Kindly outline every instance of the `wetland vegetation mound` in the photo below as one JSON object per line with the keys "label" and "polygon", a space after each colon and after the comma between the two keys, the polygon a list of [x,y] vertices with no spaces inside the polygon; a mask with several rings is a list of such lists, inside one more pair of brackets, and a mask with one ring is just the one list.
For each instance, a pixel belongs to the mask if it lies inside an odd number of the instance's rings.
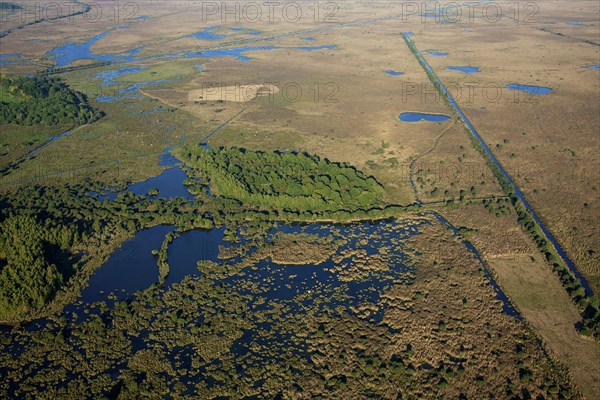
{"label": "wetland vegetation mound", "polygon": [[62,125],[81,125],[95,121],[103,116],[102,112],[88,104],[86,96],[82,93],[74,91],[62,81],[57,78],[45,76],[9,76],[3,75],[0,81],[2,96],[0,100],[0,123],[5,123],[30,126],[39,124],[47,126]]}
{"label": "wetland vegetation mound", "polygon": [[299,152],[255,151],[237,148],[221,148],[205,149],[199,146],[195,148],[184,148],[178,153],[179,158],[194,169],[199,176],[207,181],[213,194],[226,198],[235,199],[247,205],[263,208],[309,211],[334,211],[343,210],[350,211],[380,206],[383,187],[374,179],[346,164],[335,163],[317,156]]}
{"label": "wetland vegetation mound", "polygon": [[279,233],[276,237],[271,246],[267,246],[261,249],[264,255],[269,256],[274,264],[301,265],[318,265],[323,263],[335,253],[337,246],[330,237],[321,237],[317,235],[299,234],[291,234]]}

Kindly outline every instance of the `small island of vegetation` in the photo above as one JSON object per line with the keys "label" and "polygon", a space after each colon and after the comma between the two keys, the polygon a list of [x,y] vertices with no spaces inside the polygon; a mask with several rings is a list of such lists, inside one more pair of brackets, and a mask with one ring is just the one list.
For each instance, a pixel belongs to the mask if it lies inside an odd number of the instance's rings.
{"label": "small island of vegetation", "polygon": [[265,152],[234,148],[223,148],[207,149],[198,147],[182,149],[177,156],[193,168],[210,186],[211,192],[215,195],[238,200],[247,205],[264,208],[285,209],[304,211],[329,211],[366,209],[382,205],[381,197],[384,190],[373,177],[369,177],[349,165],[331,162],[318,156],[295,152]]}

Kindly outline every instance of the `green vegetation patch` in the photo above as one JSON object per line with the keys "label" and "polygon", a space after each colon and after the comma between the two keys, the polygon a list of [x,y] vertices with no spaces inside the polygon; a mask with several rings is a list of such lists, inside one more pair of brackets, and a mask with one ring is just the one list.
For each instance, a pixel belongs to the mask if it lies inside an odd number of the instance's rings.
{"label": "green vegetation patch", "polygon": [[196,170],[197,174],[208,181],[211,191],[215,195],[238,200],[245,204],[264,208],[319,211],[353,210],[371,208],[382,204],[383,188],[373,177],[369,177],[347,164],[334,163],[306,153],[290,152],[284,153],[276,151],[264,152],[233,148],[223,148],[207,149],[198,147],[182,149],[178,154],[179,158]]}
{"label": "green vegetation patch", "polygon": [[337,246],[333,241],[332,238],[306,234],[288,234],[279,232],[271,246],[265,246],[258,251],[271,257],[272,262],[276,264],[301,265],[318,265],[326,261],[335,253]]}
{"label": "green vegetation patch", "polygon": [[84,94],[72,90],[60,79],[46,76],[20,77],[3,75],[0,80],[0,89],[1,93],[0,102],[0,123],[4,123],[30,126],[40,124],[45,126],[66,125],[81,125],[95,121],[103,116],[102,112],[89,105]]}
{"label": "green vegetation patch", "polygon": [[[103,191],[103,185],[97,186],[88,180],[79,185],[67,185],[63,187],[24,186],[15,191],[0,194],[0,322],[13,322],[31,319],[47,313],[55,305],[58,309],[77,298],[80,288],[86,284],[88,275],[106,261],[105,257],[112,253],[122,242],[142,229],[159,224],[180,222],[205,228],[206,224],[201,215],[194,215],[185,199],[161,200],[152,201],[128,191],[118,195],[113,201],[100,202],[97,198],[89,195],[89,191]],[[161,281],[169,274],[165,248],[175,237],[172,232],[165,240],[164,249],[157,260]]]}
{"label": "green vegetation patch", "polygon": [[193,59],[195,60],[173,61],[153,65],[148,68],[133,74],[128,74],[118,78],[115,80],[122,82],[144,82],[162,79],[173,80],[178,80],[182,78],[190,78],[197,77],[200,71],[195,66],[206,62],[206,59]]}
{"label": "green vegetation patch", "polygon": [[57,265],[67,260],[68,252],[73,242],[77,240],[78,232],[71,227],[51,224],[42,224],[32,217],[26,216],[13,216],[3,221],[0,225],[0,318],[14,318],[25,313],[41,309],[62,283],[63,277]]}

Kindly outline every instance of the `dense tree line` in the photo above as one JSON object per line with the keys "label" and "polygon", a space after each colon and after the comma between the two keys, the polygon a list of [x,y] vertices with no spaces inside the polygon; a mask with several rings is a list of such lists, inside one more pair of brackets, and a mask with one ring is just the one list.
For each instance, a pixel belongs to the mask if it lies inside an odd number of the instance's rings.
{"label": "dense tree line", "polygon": [[177,223],[181,219],[191,219],[187,225],[193,225],[193,219],[200,218],[193,212],[183,209],[190,206],[185,199],[163,200],[148,200],[143,196],[137,196],[127,190],[112,201],[100,201],[88,192],[100,189],[88,181],[81,184],[60,187],[28,186],[0,196],[0,321],[11,321],[31,317],[53,298],[56,291],[81,269],[77,257],[80,252],[92,253],[102,246],[109,246],[114,237],[133,235],[140,229],[160,223]]}
{"label": "dense tree line", "polygon": [[600,340],[600,297],[596,294],[588,294],[580,281],[564,262],[552,244],[551,244],[531,213],[515,193],[513,184],[511,184],[492,161],[486,151],[475,138],[471,136],[473,146],[484,158],[488,166],[494,175],[516,212],[519,224],[532,238],[550,266],[559,279],[574,303],[578,306],[582,319],[576,326],[581,334],[593,336],[596,340]]}
{"label": "dense tree line", "polygon": [[[488,153],[474,136],[470,135],[473,146],[483,157],[501,186],[504,193],[509,197],[518,217],[518,221],[526,232],[530,234],[540,250],[544,255],[573,301],[579,308],[583,320],[577,324],[577,328],[580,333],[593,336],[600,341],[600,299],[598,295],[591,295],[587,294],[581,282],[565,264],[555,248],[549,243],[545,235],[531,214],[514,192],[515,187],[502,173],[498,167],[491,159]],[[415,55],[436,89],[445,101],[449,101],[448,96],[441,87],[438,80],[421,58],[418,51],[408,36],[404,35],[404,39],[410,49]]]}
{"label": "dense tree line", "polygon": [[0,271],[0,315],[6,317],[13,317],[42,307],[51,297],[54,292],[63,281],[63,275],[59,269],[66,260],[61,254],[68,251],[73,243],[78,240],[78,231],[72,227],[64,225],[55,225],[50,221],[42,223],[29,216],[13,216],[0,223],[0,261],[3,265]]}
{"label": "dense tree line", "polygon": [[1,100],[0,117],[0,123],[7,123],[30,126],[39,124],[47,126],[62,125],[80,125],[92,122],[102,117],[103,113],[89,105],[84,94],[71,90],[61,79],[45,76],[7,76],[3,75],[0,80],[1,85],[0,89],[4,95]]}
{"label": "dense tree line", "polygon": [[94,68],[111,65],[113,63],[109,61],[103,62],[94,62],[89,64],[59,67],[54,67],[46,69],[42,74],[51,75],[58,74],[66,72],[76,71]]}
{"label": "dense tree line", "polygon": [[562,260],[552,245],[548,243],[543,233],[531,215],[525,208],[516,196],[513,196],[512,200],[517,212],[518,221],[527,232],[532,236],[538,247],[559,278],[563,286],[572,299],[574,303],[578,305],[581,311],[582,319],[577,325],[579,332],[583,334],[593,336],[600,340],[600,298],[596,295],[588,295],[579,279],[572,273]]}
{"label": "dense tree line", "polygon": [[236,148],[221,148],[207,149],[196,147],[181,150],[178,155],[186,163],[196,170],[199,175],[207,180],[213,194],[227,198],[235,199],[246,205],[258,206],[265,209],[310,211],[314,212],[325,211],[365,209],[383,204],[380,200],[384,190],[373,177],[368,177],[361,172],[345,164],[334,163],[316,156],[297,152],[253,151]]}

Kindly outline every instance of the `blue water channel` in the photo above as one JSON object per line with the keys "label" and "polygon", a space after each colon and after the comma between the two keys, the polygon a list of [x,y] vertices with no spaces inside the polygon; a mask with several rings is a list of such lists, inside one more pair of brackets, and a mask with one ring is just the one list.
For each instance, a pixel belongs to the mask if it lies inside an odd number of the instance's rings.
{"label": "blue water channel", "polygon": [[142,49],[144,47],[138,47],[118,53],[108,54],[97,54],[91,51],[91,47],[97,42],[112,32],[110,30],[97,35],[86,42],[82,43],[68,43],[55,48],[47,53],[53,58],[56,63],[55,67],[62,67],[67,66],[77,60],[84,59],[90,59],[99,62],[125,62],[134,61],[137,55]]}
{"label": "blue water channel", "polygon": [[486,143],[462,111],[446,88],[427,62],[408,35],[403,35],[405,40],[413,47],[419,60],[427,71],[429,72],[439,86],[442,91],[465,125],[481,146],[488,155],[498,170],[512,187],[514,194],[518,197],[534,219],[546,237],[552,244],[563,261],[574,275],[581,283],[585,290],[587,295],[591,295],[592,291],[588,283],[578,271],[561,246],[538,216],[521,191],[501,165],[489,148]]}
{"label": "blue water channel", "polygon": [[0,54],[0,65],[21,64],[24,62],[21,59],[23,55],[20,53],[7,53],[3,54]]}
{"label": "blue water channel", "polygon": [[183,197],[190,201],[195,201],[195,196],[190,193],[183,184],[187,176],[179,164],[178,161],[172,154],[166,152],[161,155],[160,165],[169,168],[164,170],[160,175],[153,177],[145,181],[139,182],[129,186],[123,191],[90,192],[90,195],[97,196],[100,201],[108,200],[113,201],[118,195],[126,190],[130,191],[136,195],[147,195],[150,190],[157,189],[159,193],[155,196],[148,196],[151,198],[161,198],[166,200],[178,197]]}
{"label": "blue water channel", "polygon": [[32,155],[36,153],[43,148],[56,141],[70,134],[70,129],[52,137],[44,143],[41,145],[31,150],[27,155],[27,157]]}

